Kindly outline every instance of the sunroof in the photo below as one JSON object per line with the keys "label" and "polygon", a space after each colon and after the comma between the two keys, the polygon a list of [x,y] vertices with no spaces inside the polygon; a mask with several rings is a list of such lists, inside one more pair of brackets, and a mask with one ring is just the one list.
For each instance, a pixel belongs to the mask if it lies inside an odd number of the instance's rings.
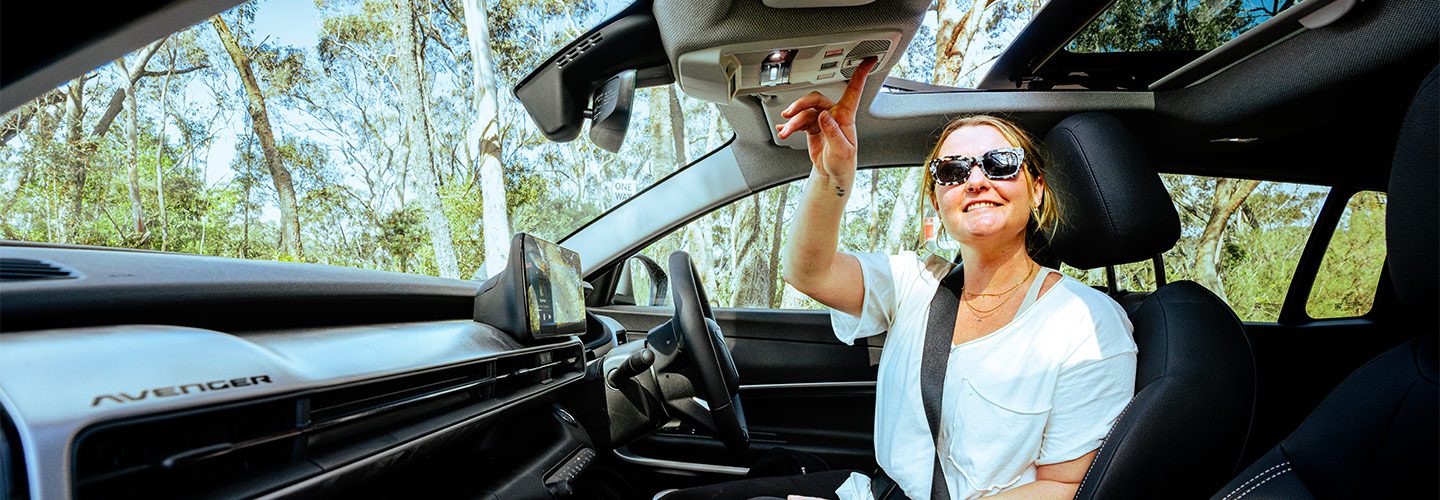
{"label": "sunroof", "polygon": [[[892,76],[936,85],[963,88],[974,88],[989,70],[998,57],[1045,4],[1047,0],[993,0],[984,2],[940,2],[926,13],[922,23],[906,51],[892,71]],[[982,9],[978,15],[972,15],[970,11],[976,5]]]}
{"label": "sunroof", "polygon": [[1065,49],[1077,53],[1209,51],[1244,33],[1299,2],[1295,0],[1118,0],[1070,41]]}

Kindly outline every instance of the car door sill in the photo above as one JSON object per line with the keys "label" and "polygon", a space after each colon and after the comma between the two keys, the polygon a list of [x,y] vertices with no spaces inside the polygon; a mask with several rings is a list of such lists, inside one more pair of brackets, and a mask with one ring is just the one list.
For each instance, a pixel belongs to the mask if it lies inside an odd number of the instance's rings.
{"label": "car door sill", "polygon": [[634,454],[625,448],[614,449],[614,454],[621,460],[634,464],[651,467],[697,472],[711,473],[728,475],[743,476],[749,474],[749,468],[729,466],[683,462],[643,457]]}
{"label": "car door sill", "polygon": [[846,382],[819,382],[797,383],[758,384],[740,385],[741,391],[774,390],[815,388],[856,388],[875,387],[876,381],[848,381]]}

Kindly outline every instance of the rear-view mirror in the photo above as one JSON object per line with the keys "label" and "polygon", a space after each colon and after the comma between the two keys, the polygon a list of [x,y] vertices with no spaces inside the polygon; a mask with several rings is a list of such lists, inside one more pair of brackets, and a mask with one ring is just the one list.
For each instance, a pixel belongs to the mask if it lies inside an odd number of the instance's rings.
{"label": "rear-view mirror", "polygon": [[618,153],[624,141],[630,119],[636,80],[636,71],[632,69],[621,72],[598,87],[592,97],[591,120],[589,135],[592,142],[603,149]]}

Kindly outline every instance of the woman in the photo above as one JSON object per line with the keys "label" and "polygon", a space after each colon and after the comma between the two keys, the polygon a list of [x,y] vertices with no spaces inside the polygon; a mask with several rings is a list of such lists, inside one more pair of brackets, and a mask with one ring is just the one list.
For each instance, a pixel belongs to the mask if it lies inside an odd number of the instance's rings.
{"label": "woman", "polygon": [[[1131,336],[1133,328],[1122,308],[1106,295],[1035,262],[1025,246],[1030,232],[1057,222],[1060,209],[1044,181],[1039,151],[1026,132],[1007,121],[985,115],[956,120],[945,128],[927,163],[924,196],[940,216],[945,231],[960,244],[963,284],[945,376],[939,445],[941,467],[950,497],[1072,498],[1101,442],[1133,394],[1136,348]],[[836,335],[845,342],[888,331],[878,375],[875,441],[877,463],[912,498],[930,498],[936,445],[924,415],[919,381],[928,307],[944,271],[929,270],[913,252],[892,256],[837,252],[838,228],[857,168],[854,119],[865,76],[875,63],[865,62],[838,103],[814,92],[792,103],[782,114],[790,121],[778,127],[780,138],[805,130],[813,168],[782,259],[788,284],[831,308]],[[854,473],[835,492],[844,499],[869,497],[869,478]]]}

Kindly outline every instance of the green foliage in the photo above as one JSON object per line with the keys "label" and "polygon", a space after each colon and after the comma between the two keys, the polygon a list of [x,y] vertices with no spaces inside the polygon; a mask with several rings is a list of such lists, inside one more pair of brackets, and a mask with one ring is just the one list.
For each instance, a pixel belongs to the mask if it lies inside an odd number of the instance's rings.
{"label": "green foliage", "polygon": [[1355,317],[1368,313],[1373,303],[1379,277],[1385,258],[1385,216],[1386,198],[1383,193],[1361,192],[1352,197],[1325,253],[1316,281],[1306,305],[1306,312],[1313,318]]}
{"label": "green foliage", "polygon": [[1247,0],[1210,1],[1194,0],[1119,0],[1072,40],[1068,50],[1076,52],[1197,51],[1207,51],[1215,48],[1269,17],[1246,7]]}
{"label": "green foliage", "polygon": [[[1223,238],[1219,272],[1229,304],[1244,321],[1276,321],[1300,258],[1328,189],[1282,183],[1262,182],[1235,214]],[[1353,199],[1327,251],[1307,304],[1307,313],[1316,318],[1359,316],[1367,312],[1374,297],[1384,253],[1384,199],[1382,194],[1362,193]],[[1168,281],[1197,279],[1194,267],[1197,241],[1206,219],[1216,184],[1216,178],[1164,174],[1163,178],[1181,215],[1182,235],[1177,245],[1163,255]],[[1147,261],[1117,266],[1117,280],[1122,290],[1149,291],[1155,288],[1153,265]],[[1102,286],[1106,283],[1103,269],[1082,271],[1067,267],[1063,271],[1092,285]]]}

